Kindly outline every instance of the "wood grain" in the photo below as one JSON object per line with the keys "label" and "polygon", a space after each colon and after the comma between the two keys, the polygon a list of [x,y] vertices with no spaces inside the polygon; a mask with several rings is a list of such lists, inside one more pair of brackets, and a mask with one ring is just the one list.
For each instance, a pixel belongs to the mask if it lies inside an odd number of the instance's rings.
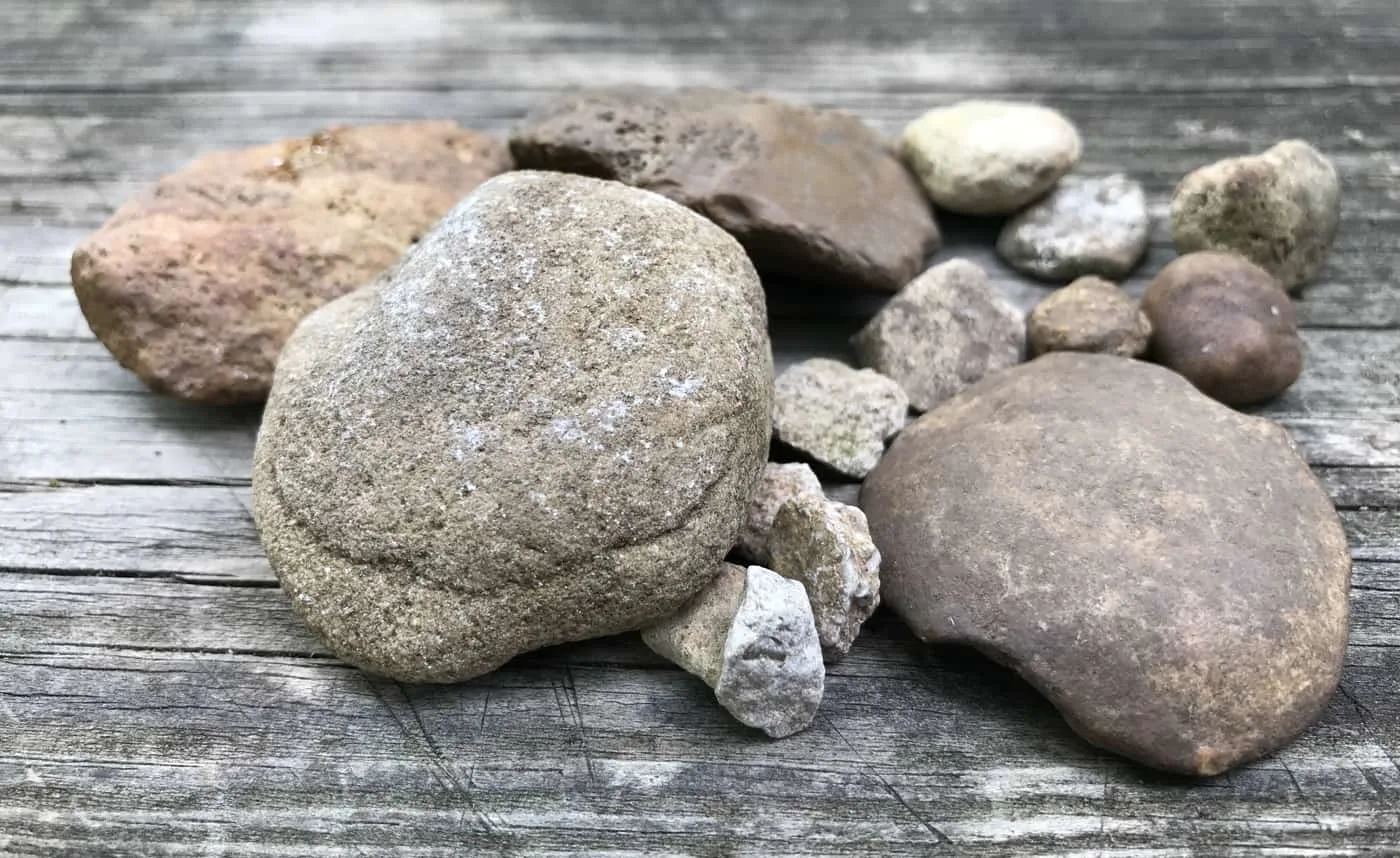
{"label": "wood grain", "polygon": [[[940,855],[1223,856],[1400,855],[1400,260],[1400,19],[1391,0],[983,0],[629,2],[625,0],[373,0],[358,4],[261,0],[0,0],[0,314],[0,856]],[[928,108],[968,96],[1029,98],[1063,108],[1086,135],[1085,171],[1126,170],[1145,184],[1157,220],[1149,259],[1126,286],[1135,293],[1173,256],[1162,217],[1174,183],[1192,167],[1299,136],[1332,155],[1344,180],[1342,233],[1322,276],[1297,301],[1308,353],[1304,377],[1262,413],[1286,425],[1341,512],[1355,556],[1352,632],[1341,689],[1318,724],[1276,756],[1198,783],[1158,775],[1090,748],[1019,678],[968,651],[922,646],[884,611],[830,677],[821,717],[808,733],[773,743],[729,720],[705,687],[625,636],[533,653],[474,683],[411,688],[367,676],[335,659],[297,621],[257,545],[247,489],[258,411],[194,408],[149,394],[91,338],[67,283],[71,249],[129,196],[200,153],[307,133],[326,124],[445,117],[502,134],[536,101],[570,85],[638,83],[735,85],[856,112],[888,134]],[[816,353],[835,354],[882,299],[768,283],[778,363]],[[1012,276],[990,253],[996,223],[945,217],[946,257],[973,257],[1023,307],[1049,292]]]}

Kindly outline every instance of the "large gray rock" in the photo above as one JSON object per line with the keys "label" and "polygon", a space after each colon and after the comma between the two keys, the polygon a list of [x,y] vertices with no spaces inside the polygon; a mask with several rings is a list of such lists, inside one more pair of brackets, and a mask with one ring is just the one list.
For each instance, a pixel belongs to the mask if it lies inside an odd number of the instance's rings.
{"label": "large gray rock", "polygon": [[814,616],[802,584],[760,566],[740,567],[725,563],[715,581],[675,615],[642,632],[643,640],[656,652],[704,681],[714,690],[718,701],[740,722],[782,739],[811,725],[823,697],[825,672]]}
{"label": "large gray rock", "polygon": [[1261,154],[1226,159],[1201,168],[1186,176],[1176,189],[1171,205],[1172,234],[1178,253],[1209,250],[1239,253],[1277,278],[1288,291],[1295,291],[1318,274],[1334,241],[1340,221],[1340,187],[1337,172],[1328,159],[1303,140],[1287,140]]}
{"label": "large gray rock", "polygon": [[915,180],[889,151],[883,138],[851,114],[797,105],[734,90],[691,88],[670,91],[635,87],[583,90],[544,103],[530,113],[511,137],[511,150],[522,167],[576,172],[610,178],[661,193],[706,215],[738,238],[761,271],[813,282],[895,291],[915,275],[941,240],[932,213]]}
{"label": "large gray rock", "polygon": [[1163,368],[1110,356],[1056,352],[988,380],[906,427],[865,484],[861,500],[882,558],[882,598],[925,640],[970,644],[1019,671],[1059,708],[1073,728],[1091,742],[1153,766],[1187,774],[1212,775],[1281,747],[1320,715],[1338,682],[1347,640],[1350,561],[1345,534],[1328,498],[1279,425],[1235,412],[1200,394],[1179,376]]}
{"label": "large gray rock", "polygon": [[338,655],[369,670],[406,681],[453,681],[479,675],[530,649],[643,627],[673,612],[710,581],[735,539],[768,450],[772,377],[763,298],[757,276],[737,242],[701,217],[659,196],[612,183],[568,175],[519,172],[488,182],[455,209],[386,278],[311,315],[289,342],[278,370],[256,449],[254,496],[263,545],[295,609]]}

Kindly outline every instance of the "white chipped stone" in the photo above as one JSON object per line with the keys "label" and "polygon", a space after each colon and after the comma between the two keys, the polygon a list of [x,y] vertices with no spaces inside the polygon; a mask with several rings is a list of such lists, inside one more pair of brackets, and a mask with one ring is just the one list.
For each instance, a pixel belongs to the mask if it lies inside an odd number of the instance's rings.
{"label": "white chipped stone", "polygon": [[857,370],[839,361],[823,358],[812,358],[789,367],[775,379],[773,424],[777,439],[847,477],[861,479],[875,467],[884,451],[885,443],[904,426],[910,401],[896,381],[870,369]]}
{"label": "white chipped stone", "polygon": [[1052,282],[1068,282],[1088,274],[1118,280],[1130,273],[1146,252],[1151,226],[1143,187],[1122,173],[1098,177],[1066,176],[1051,193],[1007,222],[998,239],[997,250],[1002,259],[1021,273]]}

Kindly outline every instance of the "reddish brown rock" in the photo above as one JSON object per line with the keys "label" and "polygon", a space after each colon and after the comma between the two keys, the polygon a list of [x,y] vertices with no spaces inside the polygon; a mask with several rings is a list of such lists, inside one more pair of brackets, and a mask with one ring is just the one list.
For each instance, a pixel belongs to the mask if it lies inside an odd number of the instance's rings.
{"label": "reddish brown rock", "polygon": [[800,278],[808,281],[896,291],[919,271],[925,256],[939,245],[939,234],[931,210],[917,182],[891,153],[882,137],[849,113],[810,108],[732,90],[693,88],[669,91],[619,87],[568,94],[533,111],[511,138],[511,150],[521,167],[580,173],[615,180],[663,194],[704,214],[738,239],[761,272]]}
{"label": "reddish brown rock", "polygon": [[154,390],[197,402],[224,404],[261,401],[267,396],[277,355],[299,321],[317,307],[368,282],[386,269],[451,207],[485,179],[511,168],[509,155],[500,143],[446,121],[393,125],[335,128],[301,139],[203,157],[122,206],[107,223],[78,247],[72,259],[72,283],[83,311],[95,334],[120,362]]}

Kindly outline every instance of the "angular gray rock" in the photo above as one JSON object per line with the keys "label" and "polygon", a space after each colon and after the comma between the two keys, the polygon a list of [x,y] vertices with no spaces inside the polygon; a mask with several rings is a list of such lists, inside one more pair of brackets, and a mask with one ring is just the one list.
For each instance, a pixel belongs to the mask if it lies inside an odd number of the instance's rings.
{"label": "angular gray rock", "polygon": [[905,391],[914,409],[926,411],[992,372],[1020,363],[1025,353],[1025,322],[1021,311],[994,291],[984,270],[968,260],[954,259],[927,270],[892,298],[851,341],[861,363],[895,380]]}
{"label": "angular gray rock", "polygon": [[802,586],[758,565],[742,568],[726,563],[715,581],[675,615],[642,632],[643,641],[656,652],[701,679],[714,690],[718,701],[739,721],[778,739],[799,732],[812,723],[823,696],[825,671],[812,610]]}
{"label": "angular gray rock", "polygon": [[1058,111],[1027,103],[971,100],[927,112],[907,126],[899,142],[900,154],[922,182],[931,199],[939,206],[957,212],[976,215],[1010,214],[1019,210],[1048,192],[1078,162],[1082,146],[1075,126]]}
{"label": "angular gray rock", "polygon": [[988,380],[906,427],[865,483],[861,499],[882,557],[882,596],[922,639],[969,644],[1016,669],[1056,705],[1073,728],[1090,742],[1155,767],[1188,774],[1213,775],[1282,747],[1321,714],[1338,683],[1348,638],[1348,542],[1331,502],[1281,426],[1237,413],[1201,394],[1177,374],[1144,362],[1058,351]]}
{"label": "angular gray rock", "polygon": [[1072,351],[1110,354],[1122,357],[1138,357],[1146,351],[1152,332],[1151,322],[1133,298],[1111,282],[1092,276],[1085,276],[1049,295],[1032,310],[1027,319],[1027,337],[1031,355],[1037,355],[1052,351]]}
{"label": "angular gray rock", "polygon": [[771,367],[763,297],[756,273],[736,241],[704,219],[662,197],[613,183],[562,174],[516,172],[490,181],[461,203],[384,278],[310,316],[291,339],[278,368],[255,454],[254,502],[264,548],[296,611],[344,660],[398,680],[446,682],[477,676],[537,647],[641,628],[671,614],[708,583],[737,536],[748,500],[766,459],[771,423]]}
{"label": "angular gray rock", "polygon": [[1211,250],[1239,253],[1277,278],[1288,291],[1295,291],[1318,274],[1335,239],[1340,219],[1340,187],[1337,172],[1328,159],[1303,140],[1287,140],[1261,154],[1226,159],[1201,168],[1186,176],[1176,189],[1171,205],[1172,234],[1178,253]]}
{"label": "angular gray rock", "polygon": [[789,500],[800,495],[809,495],[818,499],[824,497],[822,484],[809,465],[802,463],[779,464],[770,462],[766,466],[748,504],[745,523],[740,533],[736,550],[745,560],[770,568],[772,564],[770,542],[773,523],[779,509]]}
{"label": "angular gray rock", "polygon": [[894,291],[914,276],[941,241],[932,212],[916,183],[877,133],[849,113],[806,107],[738,91],[707,88],[664,90],[634,87],[584,90],[559,97],[533,110],[511,137],[511,148],[520,166],[601,176],[661,193],[706,215],[738,238],[761,271],[812,282]]}
{"label": "angular gray rock", "polygon": [[849,651],[861,628],[880,603],[880,556],[871,539],[865,514],[860,509],[808,494],[800,494],[785,502],[774,519],[770,543],[774,572],[803,584],[810,601],[825,661],[830,664],[838,661]]}
{"label": "angular gray rock", "polygon": [[903,428],[908,412],[909,400],[897,382],[871,369],[857,370],[839,361],[823,358],[812,358],[789,367],[775,379],[773,429],[777,439],[848,477],[861,479],[876,465],[885,448],[885,442]]}
{"label": "angular gray rock", "polygon": [[1099,177],[1067,176],[1045,197],[1006,222],[996,245],[998,254],[1014,269],[1042,280],[1064,283],[1089,274],[1117,280],[1132,272],[1146,251],[1151,227],[1143,187],[1121,173]]}

